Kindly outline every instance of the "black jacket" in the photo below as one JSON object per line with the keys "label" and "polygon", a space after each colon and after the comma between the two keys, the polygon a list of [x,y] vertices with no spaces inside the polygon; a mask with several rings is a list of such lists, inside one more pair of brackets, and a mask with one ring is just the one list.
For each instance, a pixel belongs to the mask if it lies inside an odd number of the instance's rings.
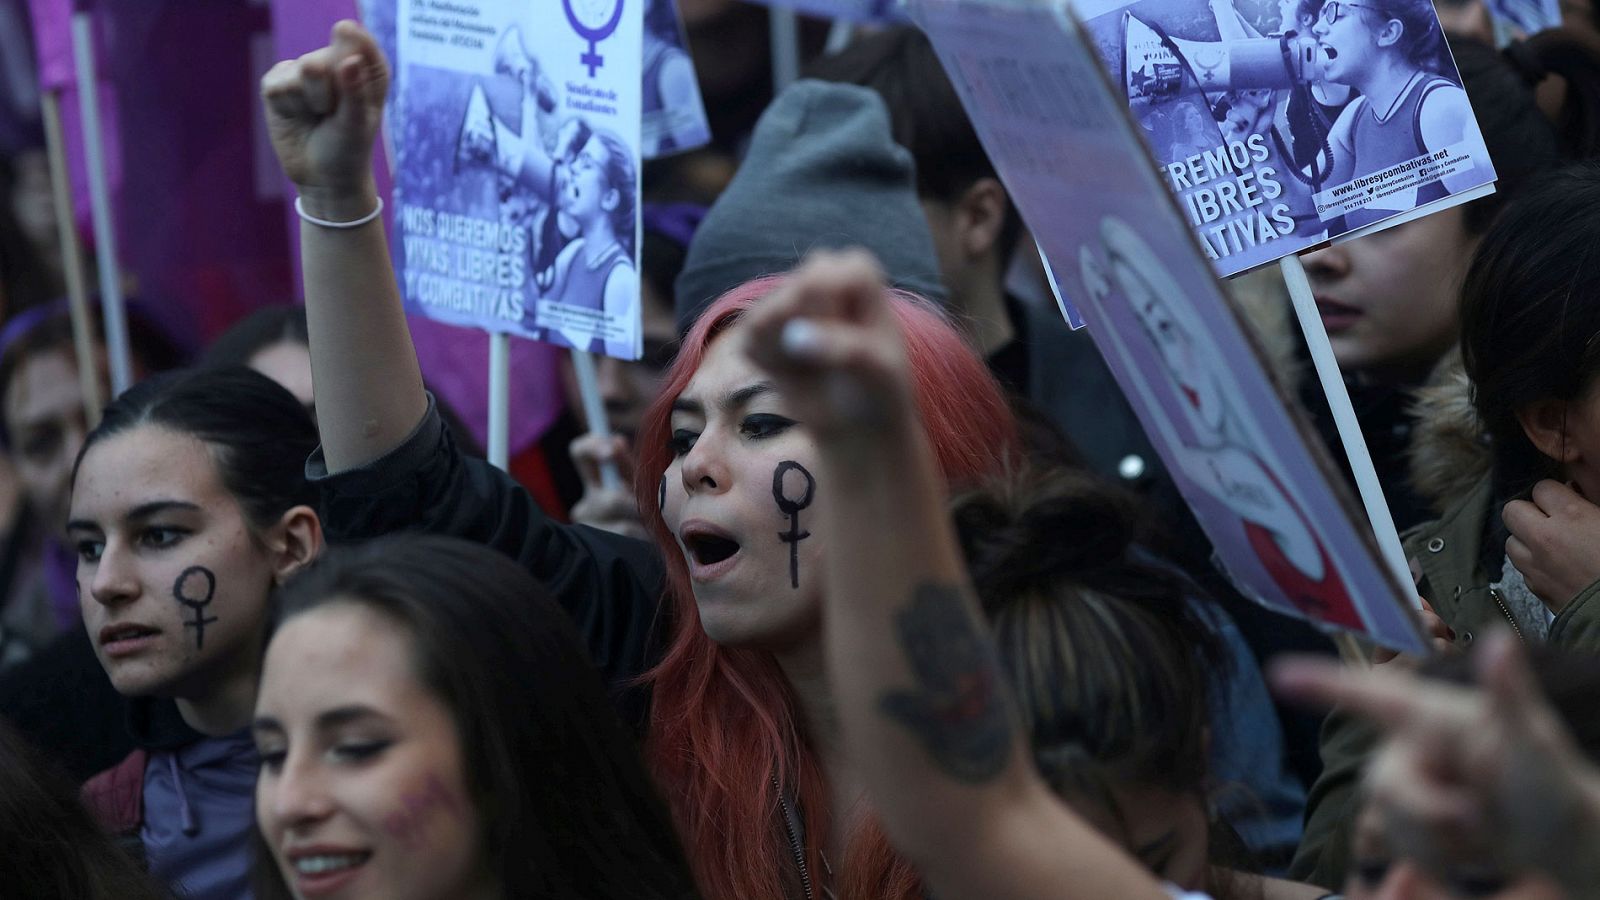
{"label": "black jacket", "polygon": [[430,400],[428,411],[407,439],[388,454],[366,465],[329,475],[320,447],[307,462],[307,478],[320,486],[323,528],[330,543],[353,542],[403,530],[418,530],[478,541],[515,559],[545,586],[575,622],[624,719],[642,734],[648,707],[648,693],[633,682],[659,659],[663,630],[657,621],[665,586],[664,567],[656,549],[648,543],[585,526],[559,524],[545,515],[528,492],[507,474],[485,462],[461,455]]}

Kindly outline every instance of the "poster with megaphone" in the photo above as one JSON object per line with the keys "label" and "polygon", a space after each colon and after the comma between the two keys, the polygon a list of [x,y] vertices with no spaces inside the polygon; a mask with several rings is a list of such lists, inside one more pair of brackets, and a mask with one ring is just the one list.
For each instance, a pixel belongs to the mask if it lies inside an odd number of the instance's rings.
{"label": "poster with megaphone", "polygon": [[396,17],[397,82],[393,96],[395,157],[395,255],[403,296],[410,309],[431,318],[633,360],[641,354],[638,253],[644,0],[557,0],[536,4],[506,0],[401,0]]}
{"label": "poster with megaphone", "polygon": [[1198,239],[1220,274],[1232,275],[1331,239],[1355,236],[1469,200],[1493,190],[1494,170],[1430,0],[1076,0],[1074,7]]}
{"label": "poster with megaphone", "polygon": [[[1122,85],[1107,80],[1086,33],[1060,0],[911,0],[914,19],[926,30],[990,157],[1050,264],[1061,294],[1074,300],[1092,337],[1214,548],[1221,566],[1244,594],[1273,609],[1399,649],[1422,651],[1422,634],[1407,602],[1409,590],[1384,563],[1348,488],[1290,393],[1274,381],[1265,356],[1225,295],[1217,276],[1144,145],[1127,108]],[[1152,64],[1144,76],[1150,85],[1167,77]]]}

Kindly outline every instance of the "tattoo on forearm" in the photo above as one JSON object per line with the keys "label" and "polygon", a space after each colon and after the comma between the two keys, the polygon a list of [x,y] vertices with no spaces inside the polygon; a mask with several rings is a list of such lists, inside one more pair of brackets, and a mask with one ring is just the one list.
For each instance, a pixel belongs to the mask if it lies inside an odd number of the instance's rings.
{"label": "tattoo on forearm", "polygon": [[1012,724],[1007,713],[996,656],[989,641],[969,615],[960,590],[948,584],[922,584],[915,589],[911,604],[896,616],[897,639],[914,672],[916,684],[913,690],[884,692],[878,703],[881,710],[913,733],[947,776],[968,784],[981,784],[1001,773],[1011,756]]}

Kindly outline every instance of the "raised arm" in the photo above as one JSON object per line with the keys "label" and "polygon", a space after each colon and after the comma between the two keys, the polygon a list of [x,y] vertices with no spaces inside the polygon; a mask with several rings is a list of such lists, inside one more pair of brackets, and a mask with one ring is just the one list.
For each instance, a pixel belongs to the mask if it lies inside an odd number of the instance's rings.
{"label": "raised arm", "polygon": [[[373,461],[401,444],[423,418],[428,405],[389,256],[381,216],[355,228],[334,228],[302,220],[300,229],[303,273],[319,424],[328,471],[335,473]],[[262,78],[262,96],[273,146],[287,176],[296,185],[303,215],[329,222],[349,224],[375,211],[379,201],[372,174],[372,148],[379,130],[389,79],[388,65],[372,36],[352,21],[342,21],[334,26],[329,46],[278,64]]]}
{"label": "raised arm", "polygon": [[942,898],[1156,898],[1166,896],[1149,874],[1055,798],[1033,768],[955,543],[936,466],[913,403],[904,346],[884,297],[882,275],[864,254],[815,255],[779,292],[757,304],[739,334],[749,357],[766,370],[818,440],[826,485],[839,502],[830,504],[813,527],[827,530],[830,540],[824,571],[826,652],[848,749],[865,778],[891,840],[920,870],[933,894]]}

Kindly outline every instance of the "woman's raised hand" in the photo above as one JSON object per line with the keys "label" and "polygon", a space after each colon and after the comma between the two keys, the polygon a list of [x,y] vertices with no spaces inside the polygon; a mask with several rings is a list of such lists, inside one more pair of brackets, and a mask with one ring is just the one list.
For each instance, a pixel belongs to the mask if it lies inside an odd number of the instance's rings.
{"label": "woman's raised hand", "polygon": [[263,77],[261,88],[270,138],[284,172],[299,189],[307,213],[338,221],[355,219],[370,212],[376,203],[371,171],[373,144],[380,126],[389,82],[389,66],[373,37],[355,21],[342,20],[333,27],[329,45],[293,60],[281,61]]}
{"label": "woman's raised hand", "polygon": [[1561,720],[1540,691],[1533,674],[1510,633],[1498,633],[1481,643],[1478,662],[1479,690],[1442,684],[1388,666],[1359,672],[1320,660],[1304,659],[1278,664],[1272,678],[1280,695],[1319,706],[1337,705],[1377,723],[1390,737],[1369,766],[1367,784],[1403,854],[1439,871],[1493,861],[1505,873],[1541,872],[1584,897],[1600,880],[1600,771],[1584,758]]}
{"label": "woman's raised hand", "polygon": [[861,250],[812,252],[775,292],[754,305],[739,329],[748,358],[769,373],[797,415],[819,438],[861,436],[894,428],[914,420],[910,367],[903,339],[885,295],[887,288],[882,270],[871,255]]}

